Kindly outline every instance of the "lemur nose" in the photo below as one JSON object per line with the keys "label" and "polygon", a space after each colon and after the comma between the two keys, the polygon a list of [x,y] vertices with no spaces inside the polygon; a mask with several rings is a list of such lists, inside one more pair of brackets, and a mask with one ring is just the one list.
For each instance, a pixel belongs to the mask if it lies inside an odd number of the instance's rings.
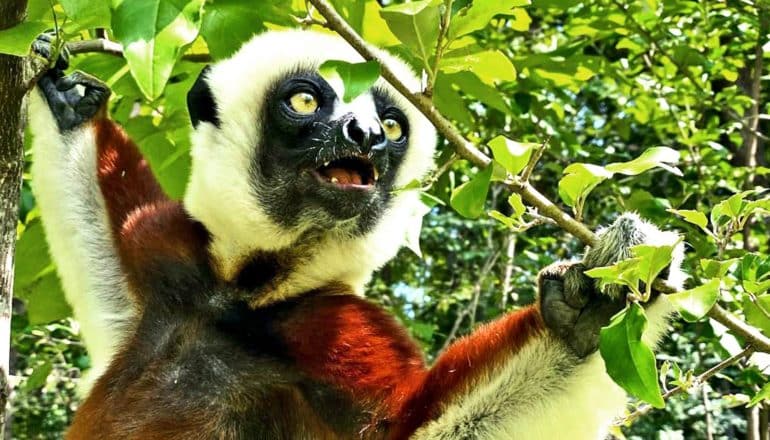
{"label": "lemur nose", "polygon": [[376,121],[371,121],[374,123],[369,126],[363,126],[357,118],[353,117],[343,124],[342,131],[343,135],[347,141],[359,147],[363,153],[367,153],[373,150],[380,150],[385,144],[385,137],[383,132]]}

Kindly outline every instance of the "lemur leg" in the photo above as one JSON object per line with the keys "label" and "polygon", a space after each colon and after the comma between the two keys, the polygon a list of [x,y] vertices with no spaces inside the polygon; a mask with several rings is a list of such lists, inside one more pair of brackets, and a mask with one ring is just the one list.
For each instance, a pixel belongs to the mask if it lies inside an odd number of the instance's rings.
{"label": "lemur leg", "polygon": [[[103,117],[109,93],[105,85],[79,72],[65,77],[62,72],[68,65],[65,55],[56,60],[55,66],[41,78],[36,89],[31,92],[29,118],[33,138],[32,147],[34,158],[31,168],[34,190],[52,255],[57,265],[66,295],[81,326],[83,337],[93,361],[89,379],[97,378],[106,366],[115,350],[132,325],[136,310],[129,297],[129,289],[115,246],[116,217],[122,217],[138,203],[163,196],[150,173],[131,173],[128,167],[124,169],[114,167],[129,158],[134,164],[143,163],[134,146],[129,143],[113,142],[123,134],[116,125]],[[32,47],[45,58],[51,55],[51,36],[43,34]],[[109,175],[113,176],[105,186],[105,174]],[[116,179],[115,173],[123,174]]]}

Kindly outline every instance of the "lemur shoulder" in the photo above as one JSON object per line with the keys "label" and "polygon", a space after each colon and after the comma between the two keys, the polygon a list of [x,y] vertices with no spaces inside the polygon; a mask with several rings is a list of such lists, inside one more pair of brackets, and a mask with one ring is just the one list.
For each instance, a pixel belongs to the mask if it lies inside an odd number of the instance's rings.
{"label": "lemur shoulder", "polygon": [[[66,59],[59,59],[31,95],[30,121],[34,139],[33,182],[53,256],[95,362],[95,382],[66,437],[70,439],[339,439],[503,439],[602,438],[613,417],[624,408],[625,396],[607,376],[597,351],[598,331],[624,304],[624,297],[601,294],[582,270],[618,260],[636,243],[676,243],[676,234],[663,232],[632,215],[625,215],[603,233],[600,243],[582,263],[556,264],[540,274],[538,304],[509,313],[455,342],[429,367],[417,345],[391,315],[360,296],[372,271],[394,256],[419,199],[412,191],[392,191],[429,172],[437,136],[428,121],[383,79],[349,103],[343,101],[343,84],[319,75],[318,68],[327,59],[361,62],[360,56],[337,37],[306,31],[267,32],[252,39],[235,55],[204,70],[187,98],[192,122],[192,173],[183,203],[166,197],[136,146],[106,113],[109,90],[100,82],[78,72],[65,76]],[[649,307],[651,342],[661,335],[668,309],[664,298]],[[415,92],[421,83],[401,60],[381,53]],[[34,45],[39,54],[50,56],[51,36],[41,36]],[[669,272],[672,283],[682,282],[677,261]]]}

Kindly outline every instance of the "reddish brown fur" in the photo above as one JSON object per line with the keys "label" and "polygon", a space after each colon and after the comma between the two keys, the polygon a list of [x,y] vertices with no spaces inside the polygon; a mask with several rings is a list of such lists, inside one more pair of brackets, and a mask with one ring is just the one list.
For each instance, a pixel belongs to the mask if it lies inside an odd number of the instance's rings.
{"label": "reddish brown fur", "polygon": [[[348,287],[337,285],[307,294],[285,308],[285,315],[267,317],[276,321],[275,336],[270,329],[253,329],[259,337],[276,337],[290,359],[283,361],[277,353],[268,353],[269,362],[286,362],[267,376],[256,370],[257,381],[250,383],[245,378],[237,389],[228,389],[228,393],[246,392],[246,396],[268,394],[272,400],[252,402],[244,396],[220,401],[220,407],[180,402],[178,414],[163,407],[157,396],[159,384],[167,384],[162,373],[179,365],[176,351],[211,337],[196,320],[180,323],[179,333],[166,333],[176,338],[164,352],[161,343],[152,339],[154,329],[175,306],[149,318],[119,354],[78,411],[67,439],[101,438],[154,439],[235,438],[238,425],[227,417],[262,404],[268,413],[256,411],[252,419],[294,417],[286,419],[302,425],[298,431],[319,439],[340,437],[322,414],[292,380],[298,373],[344,396],[370,417],[353,428],[359,438],[406,439],[421,426],[439,416],[448,404],[471,389],[476,381],[507,360],[545,328],[536,306],[509,314],[451,345],[430,370],[425,365],[420,350],[393,317],[377,306],[353,295]],[[206,232],[203,226],[190,219],[180,204],[166,198],[139,151],[118,126],[106,119],[94,121],[98,150],[98,174],[118,252],[134,291],[151,295],[164,290],[181,297],[196,289],[185,283],[180,287],[175,273],[164,273],[178,264],[184,267],[179,276],[194,273],[191,283],[207,277]],[[286,374],[287,380],[263,389],[259,377]],[[247,345],[239,355],[248,362],[236,365],[248,370],[253,355]],[[238,288],[218,281],[208,287],[226,291]],[[177,402],[178,393],[163,396],[168,402]],[[224,340],[239,351],[241,342]],[[148,298],[136,296],[142,305]]]}
{"label": "reddish brown fur", "polygon": [[[118,125],[106,118],[93,121],[97,150],[97,169],[99,185],[103,194],[116,246],[120,255],[122,264],[129,275],[129,282],[133,284],[144,276],[148,264],[157,259],[173,259],[187,261],[203,258],[206,234],[202,226],[191,220],[180,203],[169,199],[156,180],[146,160],[136,146]],[[132,293],[140,296],[141,290],[133,286]],[[135,297],[141,304],[144,298]]]}
{"label": "reddish brown fur", "polygon": [[298,366],[310,376],[339,387],[360,402],[375,403],[380,411],[379,415],[393,427],[389,438],[396,439],[408,438],[417,428],[440,414],[443,405],[459,394],[467,392],[475,380],[516,352],[531,338],[543,330],[543,323],[537,308],[530,307],[483,326],[472,334],[452,344],[430,370],[426,369],[418,348],[391,316],[377,306],[354,296],[317,296],[306,301],[296,315],[286,321],[283,330]]}

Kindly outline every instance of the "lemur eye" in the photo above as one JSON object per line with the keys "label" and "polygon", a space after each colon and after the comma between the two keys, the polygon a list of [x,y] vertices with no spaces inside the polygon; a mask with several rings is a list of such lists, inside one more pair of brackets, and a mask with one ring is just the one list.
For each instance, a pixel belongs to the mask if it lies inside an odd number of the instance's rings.
{"label": "lemur eye", "polygon": [[389,118],[382,121],[382,126],[386,137],[391,141],[396,141],[400,140],[403,136],[402,128],[400,124],[396,120]]}
{"label": "lemur eye", "polygon": [[307,92],[300,92],[291,96],[289,100],[290,105],[294,111],[300,114],[304,115],[308,115],[313,113],[317,110],[319,106],[317,98],[314,95]]}

